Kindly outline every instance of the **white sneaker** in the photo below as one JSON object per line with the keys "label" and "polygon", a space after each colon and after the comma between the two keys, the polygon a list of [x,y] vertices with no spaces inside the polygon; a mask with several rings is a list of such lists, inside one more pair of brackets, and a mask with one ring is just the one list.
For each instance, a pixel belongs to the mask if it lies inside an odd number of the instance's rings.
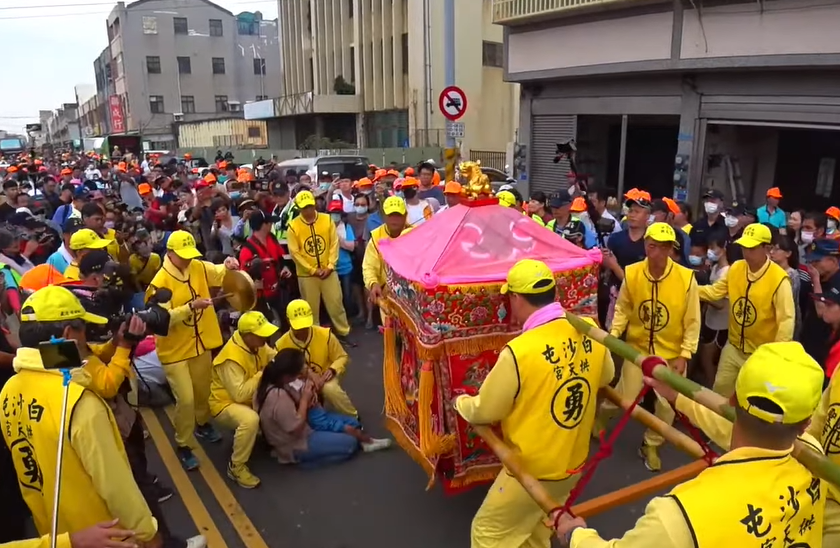
{"label": "white sneaker", "polygon": [[202,535],[198,535],[191,537],[186,540],[186,548],[206,548],[207,544],[206,538]]}
{"label": "white sneaker", "polygon": [[368,443],[363,443],[361,444],[363,451],[367,453],[387,449],[391,447],[393,443],[391,439],[380,439],[372,438],[372,441]]}

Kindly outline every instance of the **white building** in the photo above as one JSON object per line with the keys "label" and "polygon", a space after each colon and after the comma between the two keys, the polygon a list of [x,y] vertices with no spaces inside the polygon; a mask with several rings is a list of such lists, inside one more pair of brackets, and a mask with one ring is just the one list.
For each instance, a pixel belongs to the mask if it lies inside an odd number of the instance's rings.
{"label": "white building", "polygon": [[[445,119],[439,111],[438,96],[445,86],[444,63],[444,0],[279,0],[278,4],[284,93],[276,102],[274,115],[279,116],[284,144],[294,146],[311,135],[350,142],[366,147],[436,146],[445,144]],[[456,48],[456,84],[466,92],[468,102],[466,114],[461,120],[466,126],[461,150],[504,152],[507,144],[513,140],[518,116],[518,85],[503,82],[503,28],[492,24],[492,0],[457,0],[455,4]]]}

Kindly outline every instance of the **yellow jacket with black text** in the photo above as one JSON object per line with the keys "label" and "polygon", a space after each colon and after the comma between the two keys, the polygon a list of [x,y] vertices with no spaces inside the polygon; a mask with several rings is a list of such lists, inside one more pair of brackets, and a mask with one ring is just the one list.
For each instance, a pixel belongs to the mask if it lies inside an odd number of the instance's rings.
{"label": "yellow jacket with black text", "polygon": [[213,365],[211,381],[211,391],[209,402],[211,413],[216,416],[233,403],[251,406],[254,394],[260,381],[263,370],[277,352],[271,346],[265,345],[256,352],[249,349],[243,340],[240,332],[236,331],[213,361]]}
{"label": "yellow jacket with black text", "polygon": [[296,266],[297,277],[312,277],[318,269],[335,269],[339,253],[339,242],[335,226],[329,215],[318,213],[314,222],[308,224],[300,214],[290,221],[287,233],[287,240],[289,251]]}

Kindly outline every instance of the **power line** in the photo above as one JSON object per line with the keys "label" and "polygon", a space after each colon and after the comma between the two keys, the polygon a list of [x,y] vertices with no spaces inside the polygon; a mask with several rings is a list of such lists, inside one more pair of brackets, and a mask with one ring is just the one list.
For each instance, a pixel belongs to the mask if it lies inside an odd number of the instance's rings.
{"label": "power line", "polygon": [[[100,6],[103,8],[113,7],[115,4],[111,2],[105,3],[100,3],[91,2],[87,3],[42,5],[30,6],[6,6],[0,7],[0,11],[7,10],[42,9],[51,9],[71,7],[87,7]],[[24,15],[0,17],[0,20],[15,20],[45,18],[74,16],[97,15],[101,15],[105,10],[96,11],[68,12],[57,14]],[[272,4],[276,4],[276,0],[250,0],[243,2],[230,2],[229,5]],[[158,8],[131,8],[131,12],[157,12],[166,11],[167,8],[156,7]],[[170,8],[178,11],[192,9],[206,9],[206,6],[182,6],[184,7]]]}

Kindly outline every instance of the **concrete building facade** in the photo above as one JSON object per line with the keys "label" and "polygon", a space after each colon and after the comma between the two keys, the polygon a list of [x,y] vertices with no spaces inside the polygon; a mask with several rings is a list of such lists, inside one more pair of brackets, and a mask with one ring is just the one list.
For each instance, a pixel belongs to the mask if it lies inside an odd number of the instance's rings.
{"label": "concrete building facade", "polygon": [[[207,0],[139,0],[130,4],[119,2],[107,18],[109,48],[95,63],[98,93],[105,96],[109,117],[108,130],[113,132],[140,133],[153,149],[173,149],[177,146],[173,123],[241,116],[242,106],[248,102],[279,96],[282,88],[277,22],[262,20],[261,14],[247,12],[237,15]],[[123,122],[114,124],[114,115]]]}
{"label": "concrete building facade", "polygon": [[[275,108],[285,146],[295,146],[310,135],[351,142],[361,147],[435,146],[446,143],[445,120],[439,111],[438,96],[445,86],[444,63],[444,0],[278,0],[284,91]],[[466,92],[468,101],[467,111],[461,121],[466,125],[461,150],[504,152],[514,136],[518,114],[518,85],[504,82],[502,46],[503,28],[492,23],[492,0],[459,1],[455,2],[456,50],[456,84]]]}
{"label": "concrete building facade", "polygon": [[840,44],[834,32],[840,22],[840,0],[731,0],[699,3],[686,0],[554,0],[533,2],[525,0],[494,0],[493,22],[504,25],[504,78],[522,85],[519,126],[521,142],[527,146],[527,181],[531,190],[556,191],[566,186],[567,163],[553,164],[557,142],[577,138],[579,171],[585,172],[591,181],[621,190],[637,187],[698,204],[701,189],[712,185],[731,197],[762,205],[767,188],[782,187],[784,209],[825,208],[840,201],[840,83],[835,68],[840,61]]}
{"label": "concrete building facade", "polygon": [[46,126],[42,117],[42,131],[46,130],[46,142],[58,147],[64,147],[68,148],[80,144],[81,136],[78,113],[78,104],[74,103],[65,103],[45,118]]}

